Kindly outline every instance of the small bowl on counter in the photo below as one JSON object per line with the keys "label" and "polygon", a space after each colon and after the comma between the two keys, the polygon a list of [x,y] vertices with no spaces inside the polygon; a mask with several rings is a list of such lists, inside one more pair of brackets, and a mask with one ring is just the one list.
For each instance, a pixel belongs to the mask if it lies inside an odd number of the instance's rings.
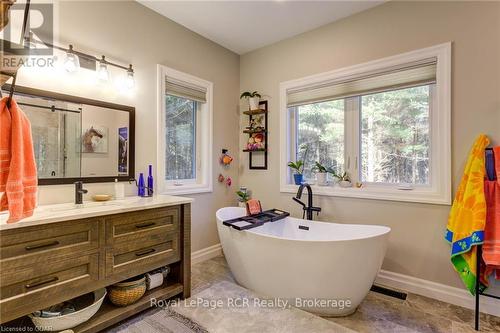
{"label": "small bowl on counter", "polygon": [[113,196],[108,194],[96,194],[92,196],[92,198],[93,200],[99,202],[107,201],[111,200]]}

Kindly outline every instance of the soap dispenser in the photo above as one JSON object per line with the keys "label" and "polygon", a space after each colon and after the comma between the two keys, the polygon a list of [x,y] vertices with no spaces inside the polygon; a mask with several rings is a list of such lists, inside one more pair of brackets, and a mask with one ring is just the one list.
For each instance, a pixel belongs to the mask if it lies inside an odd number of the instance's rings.
{"label": "soap dispenser", "polygon": [[118,179],[115,179],[114,188],[115,200],[120,200],[125,198],[125,191],[124,184],[119,182]]}

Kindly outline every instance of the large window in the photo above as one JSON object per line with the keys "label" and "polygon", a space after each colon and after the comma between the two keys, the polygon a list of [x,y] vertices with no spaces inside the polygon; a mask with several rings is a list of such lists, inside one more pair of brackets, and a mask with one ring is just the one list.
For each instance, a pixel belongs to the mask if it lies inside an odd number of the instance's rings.
{"label": "large window", "polygon": [[159,133],[158,140],[158,184],[160,193],[183,194],[207,192],[212,190],[210,157],[212,153],[212,83],[163,66],[159,66],[158,101]]}
{"label": "large window", "polygon": [[313,185],[315,181],[314,163],[318,162],[339,174],[347,172],[353,184],[362,184],[362,188],[340,188],[334,184],[333,177],[330,186],[316,186],[316,194],[449,204],[451,199],[450,186],[450,105],[449,101],[450,79],[450,44],[446,44],[377,61],[281,84],[281,101],[282,105],[281,120],[282,139],[281,150],[281,191],[295,192],[291,170],[286,167],[286,161],[304,160],[304,179]]}

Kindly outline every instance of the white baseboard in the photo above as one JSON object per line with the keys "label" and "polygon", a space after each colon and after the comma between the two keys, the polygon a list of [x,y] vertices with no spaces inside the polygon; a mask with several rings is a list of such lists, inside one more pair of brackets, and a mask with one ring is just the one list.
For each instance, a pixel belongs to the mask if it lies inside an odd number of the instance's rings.
{"label": "white baseboard", "polygon": [[[430,281],[384,270],[381,270],[376,278],[375,283],[408,292],[424,296],[467,308],[474,309],[474,298],[467,290],[453,287]],[[484,297],[480,297],[480,311],[500,317],[500,300]]]}
{"label": "white baseboard", "polygon": [[209,247],[193,252],[192,252],[191,256],[191,260],[192,264],[194,264],[202,262],[218,256],[223,254],[222,253],[222,248],[220,243],[217,244]]}

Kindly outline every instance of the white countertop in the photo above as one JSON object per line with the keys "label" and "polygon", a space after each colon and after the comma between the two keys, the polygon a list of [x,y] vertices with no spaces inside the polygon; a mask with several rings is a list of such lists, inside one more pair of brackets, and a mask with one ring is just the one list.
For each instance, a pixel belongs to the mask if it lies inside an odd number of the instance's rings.
{"label": "white countertop", "polygon": [[3,211],[0,215],[0,230],[4,230],[35,225],[85,218],[100,216],[161,207],[190,203],[195,200],[191,198],[165,195],[158,195],[150,198],[134,197],[127,197],[121,200],[114,200],[102,202],[85,201],[82,206],[78,207],[72,203],[37,206],[33,215],[16,223],[7,224],[8,213]]}

